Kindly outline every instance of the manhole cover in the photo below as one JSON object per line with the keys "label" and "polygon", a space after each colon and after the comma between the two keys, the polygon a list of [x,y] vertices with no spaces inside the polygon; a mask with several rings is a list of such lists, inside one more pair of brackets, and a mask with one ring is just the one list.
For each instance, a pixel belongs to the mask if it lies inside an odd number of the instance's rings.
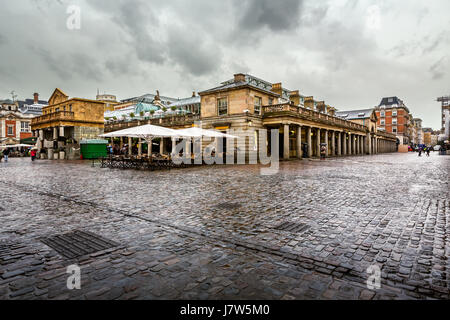
{"label": "manhole cover", "polygon": [[297,223],[286,221],[273,228],[273,229],[295,233],[306,231],[309,227],[309,225],[302,223]]}
{"label": "manhole cover", "polygon": [[229,209],[227,210],[233,209],[237,209],[241,207],[242,207],[242,205],[238,203],[221,203],[216,206],[216,207],[220,209]]}
{"label": "manhole cover", "polygon": [[45,244],[53,249],[66,258],[75,258],[100,251],[119,246],[119,244],[115,242],[89,232],[76,230],[73,232],[54,236],[40,240]]}

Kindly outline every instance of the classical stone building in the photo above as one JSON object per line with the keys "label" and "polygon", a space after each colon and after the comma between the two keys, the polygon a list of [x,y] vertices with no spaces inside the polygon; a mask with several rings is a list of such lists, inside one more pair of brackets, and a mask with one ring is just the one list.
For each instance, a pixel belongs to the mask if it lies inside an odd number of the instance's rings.
{"label": "classical stone building", "polygon": [[[104,133],[104,102],[100,101],[77,98],[69,98],[64,92],[56,88],[49,101],[49,105],[43,108],[43,115],[32,119],[31,127],[34,136],[38,137],[38,149],[47,148],[51,154],[56,149],[65,148],[78,149],[80,140],[95,138]],[[67,154],[71,154],[70,150],[66,150]]]}
{"label": "classical stone building", "polygon": [[[194,115],[156,119],[149,119],[142,121],[116,123],[106,126],[105,131],[114,131],[136,125],[140,125],[148,123],[175,128],[183,128],[193,126],[194,122],[200,120],[203,128],[217,130],[235,135],[239,139],[225,139],[223,146],[225,153],[232,149],[244,152],[249,155],[250,151],[267,150],[270,154],[272,143],[270,134],[271,128],[279,131],[279,156],[284,159],[320,156],[320,148],[323,144],[327,146],[329,156],[357,155],[396,151],[396,139],[395,135],[383,132],[377,132],[373,112],[370,116],[372,120],[361,123],[350,121],[336,116],[336,109],[322,101],[316,101],[314,97],[301,95],[299,90],[292,91],[284,88],[280,82],[274,84],[247,74],[236,74],[233,79],[223,82],[217,87],[199,92],[201,99],[201,109],[200,116]],[[204,145],[211,142],[204,138]]]}
{"label": "classical stone building", "polygon": [[[247,131],[254,131],[254,139],[250,138],[246,148],[270,148],[270,141],[260,141],[257,132],[261,129],[278,129],[280,133],[279,147],[280,155],[283,159],[320,156],[320,147],[322,143],[327,146],[328,156],[371,154],[379,152],[395,152],[395,136],[383,133],[378,134],[374,125],[364,124],[346,120],[335,116],[336,109],[321,101],[317,101],[312,97],[305,97],[297,91],[291,91],[283,88],[281,83],[271,84],[267,82],[245,74],[236,74],[233,80],[225,82],[220,86],[199,93],[202,99],[202,106],[201,119],[206,128],[212,128],[220,130],[232,129],[234,134],[252,137]],[[237,145],[237,148],[244,148],[244,145]]]}

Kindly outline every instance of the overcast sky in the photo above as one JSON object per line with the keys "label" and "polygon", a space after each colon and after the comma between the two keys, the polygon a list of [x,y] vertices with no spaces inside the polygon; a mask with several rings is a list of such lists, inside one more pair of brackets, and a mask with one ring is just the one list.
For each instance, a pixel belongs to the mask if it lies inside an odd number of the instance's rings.
{"label": "overcast sky", "polygon": [[[440,104],[434,101],[438,96],[450,94],[450,2],[446,0],[371,1],[367,0],[302,1],[292,0],[92,0],[1,0],[0,21],[0,98],[11,98],[10,91],[15,90],[20,99],[32,98],[33,92],[39,92],[42,98],[48,99],[55,87],[59,87],[72,97],[95,98],[97,87],[102,92],[114,94],[120,99],[158,91],[163,95],[177,97],[191,96],[193,90],[200,91],[216,86],[239,72],[249,73],[271,82],[282,82],[284,87],[321,100],[341,110],[367,108],[378,105],[383,96],[397,96],[403,99],[414,116],[424,119],[424,125],[440,129]],[[72,5],[78,5],[81,11],[81,29],[72,30],[67,27],[68,9]]]}

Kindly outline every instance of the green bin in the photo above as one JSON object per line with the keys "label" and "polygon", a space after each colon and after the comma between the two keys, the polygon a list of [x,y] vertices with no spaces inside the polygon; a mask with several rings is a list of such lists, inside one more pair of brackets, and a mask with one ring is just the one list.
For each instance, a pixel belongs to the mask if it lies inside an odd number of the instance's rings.
{"label": "green bin", "polygon": [[107,149],[108,141],[106,140],[96,139],[93,139],[89,140],[83,140],[80,142],[81,152],[83,159],[96,159],[104,157],[107,157]]}

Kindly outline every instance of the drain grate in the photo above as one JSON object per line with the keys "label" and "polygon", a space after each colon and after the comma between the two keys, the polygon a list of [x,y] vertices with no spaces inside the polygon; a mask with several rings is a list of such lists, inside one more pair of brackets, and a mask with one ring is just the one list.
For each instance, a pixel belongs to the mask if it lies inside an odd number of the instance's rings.
{"label": "drain grate", "polygon": [[293,233],[297,233],[305,231],[310,227],[309,225],[302,223],[297,223],[293,222],[285,221],[275,227],[274,229],[278,230],[285,231]]}
{"label": "drain grate", "polygon": [[242,204],[236,203],[230,203],[226,202],[228,203],[221,203],[217,205],[216,204],[216,208],[229,210],[241,208],[242,206]]}
{"label": "drain grate", "polygon": [[115,242],[89,232],[76,230],[70,233],[58,235],[43,239],[41,241],[48,246],[56,251],[63,256],[70,259],[80,257],[84,255],[89,254],[108,249],[119,246],[119,244]]}

